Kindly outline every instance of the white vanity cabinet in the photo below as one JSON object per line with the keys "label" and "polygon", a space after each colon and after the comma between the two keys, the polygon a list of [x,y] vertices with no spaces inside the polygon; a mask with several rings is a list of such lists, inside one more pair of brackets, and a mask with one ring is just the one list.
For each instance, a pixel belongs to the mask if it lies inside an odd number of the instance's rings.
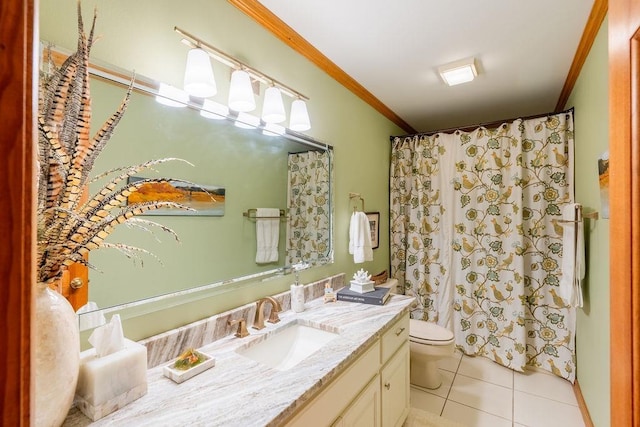
{"label": "white vanity cabinet", "polygon": [[364,426],[369,427],[393,427],[402,425],[409,413],[409,315],[405,314],[401,319],[397,321],[359,357],[334,380],[326,386],[288,422],[286,426],[330,425],[336,427]]}

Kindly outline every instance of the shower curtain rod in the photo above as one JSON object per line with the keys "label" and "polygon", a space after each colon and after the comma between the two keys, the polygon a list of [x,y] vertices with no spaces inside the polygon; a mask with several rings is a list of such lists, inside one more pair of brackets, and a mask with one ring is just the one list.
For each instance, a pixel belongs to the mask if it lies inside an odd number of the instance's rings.
{"label": "shower curtain rod", "polygon": [[490,122],[482,123],[460,127],[454,127],[431,131],[412,134],[408,134],[396,136],[390,136],[390,143],[396,138],[401,138],[417,136],[428,136],[440,133],[447,133],[457,131],[461,131],[466,132],[471,131],[480,127],[495,128],[507,122],[513,121],[517,119],[528,120],[552,115],[566,113],[574,111],[574,107],[572,107],[563,111],[539,114],[523,117],[516,117]]}

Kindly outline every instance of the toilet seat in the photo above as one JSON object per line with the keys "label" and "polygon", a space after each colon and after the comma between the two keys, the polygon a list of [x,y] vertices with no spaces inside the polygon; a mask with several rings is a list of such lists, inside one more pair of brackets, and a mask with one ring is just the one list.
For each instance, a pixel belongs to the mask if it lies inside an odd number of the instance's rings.
{"label": "toilet seat", "polygon": [[415,319],[410,319],[410,341],[415,343],[427,345],[443,346],[451,344],[454,340],[454,336],[451,331],[434,323]]}

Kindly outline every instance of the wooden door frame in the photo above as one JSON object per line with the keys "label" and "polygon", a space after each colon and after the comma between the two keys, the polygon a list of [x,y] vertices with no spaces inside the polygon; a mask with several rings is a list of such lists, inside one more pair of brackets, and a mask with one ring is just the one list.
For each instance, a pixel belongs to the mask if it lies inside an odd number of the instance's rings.
{"label": "wooden door frame", "polygon": [[35,225],[34,152],[35,131],[34,122],[37,106],[35,85],[37,81],[34,71],[34,46],[38,46],[34,0],[5,0],[0,3],[0,87],[0,116],[2,120],[2,140],[0,144],[0,180],[3,184],[2,205],[0,212],[0,234],[3,240],[0,246],[0,269],[4,284],[0,301],[0,348],[0,397],[0,425],[28,426],[30,422],[32,386],[30,364],[31,309],[32,305],[31,292],[35,278]]}
{"label": "wooden door frame", "polygon": [[[3,138],[0,147],[0,177],[4,179],[3,207],[0,211],[0,232],[5,240],[0,246],[1,276],[12,284],[5,287],[0,302],[0,315],[5,326],[0,329],[0,388],[3,401],[0,407],[0,425],[30,425],[32,383],[30,369],[31,307],[31,289],[34,282],[35,238],[34,146],[36,97],[34,67],[34,48],[37,44],[36,11],[37,3],[33,0],[6,0],[0,3],[0,76],[0,115],[3,119]],[[633,0],[610,0],[609,9],[610,129],[611,178],[611,217],[610,221],[611,261],[610,287],[611,291],[611,426],[635,426],[640,424],[640,379],[638,363],[640,342],[640,244],[636,243],[640,238],[640,180],[639,176],[640,167],[638,134],[632,136],[631,110],[632,106],[629,41],[633,35],[631,28],[638,28],[639,5]]]}
{"label": "wooden door frame", "polygon": [[[610,313],[611,411],[611,426],[640,426],[640,350],[640,176],[639,107],[640,59],[640,34],[636,32],[640,26],[640,5],[637,0],[609,0],[609,91],[610,199]],[[632,78],[632,71],[637,75]]]}

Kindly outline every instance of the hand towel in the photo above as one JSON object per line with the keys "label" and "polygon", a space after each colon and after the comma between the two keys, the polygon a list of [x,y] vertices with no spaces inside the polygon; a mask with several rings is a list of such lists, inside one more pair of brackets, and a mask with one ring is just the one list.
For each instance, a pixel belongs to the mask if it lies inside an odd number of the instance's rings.
{"label": "hand towel", "polygon": [[360,263],[373,260],[373,255],[369,222],[365,212],[354,212],[351,218],[349,232],[349,253],[353,255],[354,259],[354,263]]}
{"label": "hand towel", "polygon": [[280,222],[280,210],[276,208],[257,208],[256,213],[256,241],[257,245],[256,258],[256,263],[269,263],[278,261],[279,226]]}
{"label": "hand towel", "polygon": [[582,218],[577,214],[580,208],[580,204],[568,204],[563,209],[563,220],[571,222],[563,222],[563,242],[562,273],[558,293],[567,305],[574,307],[582,307],[583,302],[581,282],[585,275],[584,240],[584,231]]}

